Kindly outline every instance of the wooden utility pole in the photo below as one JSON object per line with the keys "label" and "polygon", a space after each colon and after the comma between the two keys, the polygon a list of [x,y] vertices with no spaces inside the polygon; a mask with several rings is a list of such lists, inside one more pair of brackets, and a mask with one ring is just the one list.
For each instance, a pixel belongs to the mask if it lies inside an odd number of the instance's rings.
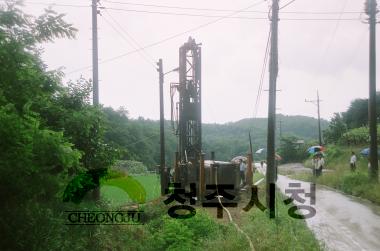
{"label": "wooden utility pole", "polygon": [[99,105],[99,88],[98,67],[98,35],[97,20],[97,16],[98,12],[97,5],[98,0],[92,0],[92,40],[93,58],[92,56],[93,64],[93,80],[92,78],[93,84],[93,105]]}
{"label": "wooden utility pole", "polygon": [[307,102],[315,104],[317,106],[318,122],[318,137],[319,145],[322,146],[323,144],[321,128],[320,110],[320,102],[323,100],[320,100],[319,95],[318,89],[317,91],[317,99],[315,100],[306,100],[305,98],[305,102]]}
{"label": "wooden utility pole", "polygon": [[368,105],[370,141],[370,172],[370,176],[373,181],[378,182],[378,158],[377,135],[377,128],[376,95],[376,15],[378,11],[377,8],[377,4],[376,0],[367,0],[365,9],[366,13],[369,17],[370,32],[369,45],[369,101]]}
{"label": "wooden utility pole", "polygon": [[163,64],[162,59],[159,59],[159,62],[157,63],[158,67],[159,77],[159,85],[160,107],[160,168],[161,190],[161,195],[164,195],[168,180],[167,179],[167,170],[165,166],[165,146],[164,125],[164,110],[163,89],[164,81]]}
{"label": "wooden utility pole", "polygon": [[271,38],[270,61],[269,70],[270,74],[269,81],[269,94],[268,117],[267,147],[267,161],[266,184],[266,199],[267,205],[269,209],[269,214],[270,218],[275,218],[275,184],[276,180],[275,147],[275,138],[276,116],[276,84],[278,72],[278,22],[279,4],[279,0],[273,0],[272,3]]}
{"label": "wooden utility pole", "polygon": [[317,101],[318,117],[318,130],[319,140],[319,144],[321,147],[323,143],[322,140],[321,127],[320,112],[320,104],[319,93],[317,89]]}

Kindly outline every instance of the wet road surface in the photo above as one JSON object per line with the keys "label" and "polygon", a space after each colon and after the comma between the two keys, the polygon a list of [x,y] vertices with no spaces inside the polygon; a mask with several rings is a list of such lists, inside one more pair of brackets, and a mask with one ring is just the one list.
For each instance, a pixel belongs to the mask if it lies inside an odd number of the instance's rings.
{"label": "wet road surface", "polygon": [[[316,215],[306,220],[309,227],[315,234],[316,238],[324,244],[327,250],[345,251],[356,250],[364,250],[375,251],[380,250],[380,207],[369,202],[346,195],[323,186],[317,186],[316,191],[316,202],[313,206],[316,210]],[[285,176],[279,175],[276,186],[285,194],[285,189],[289,189],[289,183],[301,183],[301,187],[308,193],[310,192],[310,183],[290,179]],[[306,198],[304,205],[310,205],[310,198]],[[302,204],[296,202],[294,204]]]}

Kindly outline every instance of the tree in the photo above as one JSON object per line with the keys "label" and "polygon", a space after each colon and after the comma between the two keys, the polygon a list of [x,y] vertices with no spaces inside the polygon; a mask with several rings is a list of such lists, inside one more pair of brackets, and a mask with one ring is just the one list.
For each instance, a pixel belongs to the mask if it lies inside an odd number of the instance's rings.
{"label": "tree", "polygon": [[339,113],[334,113],[334,115],[329,124],[329,127],[323,132],[325,139],[325,143],[337,143],[345,132],[347,132],[347,126],[341,114]]}
{"label": "tree", "polygon": [[[360,127],[368,125],[368,99],[356,99],[351,102],[349,109],[345,112],[342,115],[344,121],[347,125],[348,129],[351,129]],[[380,92],[377,92],[376,98],[377,102],[377,118],[379,118],[380,114]]]}
{"label": "tree", "polygon": [[305,144],[301,145],[296,143],[298,139],[297,137],[291,136],[283,136],[281,140],[279,151],[278,151],[283,160],[283,162],[287,163],[292,162],[300,162],[306,159],[307,157],[306,145]]}

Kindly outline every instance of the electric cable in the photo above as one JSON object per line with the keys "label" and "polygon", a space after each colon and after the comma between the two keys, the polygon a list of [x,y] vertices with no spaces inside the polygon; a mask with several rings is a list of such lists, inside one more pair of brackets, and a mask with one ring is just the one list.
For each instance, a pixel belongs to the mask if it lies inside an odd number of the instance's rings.
{"label": "electric cable", "polygon": [[155,62],[149,58],[143,53],[144,51],[142,48],[137,46],[129,41],[124,35],[124,34],[119,31],[105,16],[102,16],[103,20],[105,20],[108,25],[126,42],[130,45],[136,50],[137,50],[139,55],[150,65],[155,69],[157,69],[156,65],[152,62]]}

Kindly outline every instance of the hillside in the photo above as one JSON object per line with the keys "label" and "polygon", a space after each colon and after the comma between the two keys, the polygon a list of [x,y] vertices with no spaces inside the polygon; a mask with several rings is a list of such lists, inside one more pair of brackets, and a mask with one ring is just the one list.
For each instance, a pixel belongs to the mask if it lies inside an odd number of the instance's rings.
{"label": "hillside", "polygon": [[[251,132],[253,148],[255,150],[261,148],[266,147],[267,127],[267,118],[258,118],[254,119],[244,119],[236,122],[232,122],[224,124],[203,124],[203,149],[207,154],[211,151],[215,151],[219,160],[229,160],[233,156],[246,153],[249,145],[248,133]],[[281,121],[281,132],[283,136],[294,136],[301,139],[308,140],[318,139],[318,126],[317,119],[304,116],[293,116],[277,115],[277,128],[276,137],[278,142],[280,135],[279,121]],[[322,120],[321,123],[322,130],[326,129],[329,123],[325,120]]]}
{"label": "hillside", "polygon": [[[248,133],[251,132],[254,152],[260,148],[266,147],[267,127],[267,118],[258,118],[256,119],[245,119],[235,122],[231,122],[223,124],[203,124],[203,150],[206,154],[206,158],[210,158],[210,152],[215,151],[217,160],[230,160],[233,156],[246,154],[249,146]],[[111,142],[117,142],[120,146],[127,149],[127,153],[124,158],[137,160],[143,162],[151,169],[155,167],[159,162],[159,121],[147,120],[142,118],[136,119],[130,119],[124,116],[125,123],[120,123],[119,118],[115,121],[119,123],[112,123],[117,113],[107,109],[108,119],[112,121],[106,136]],[[308,140],[312,140],[317,139],[318,132],[317,127],[317,120],[311,117],[299,116],[290,116],[278,115],[277,120],[282,120],[282,127],[281,131],[283,136],[294,136],[301,139]],[[166,155],[166,162],[169,166],[173,165],[174,153],[176,150],[176,138],[172,133],[170,121],[165,121]],[[322,119],[322,129],[327,128],[328,122]],[[280,134],[278,126],[277,135],[277,140],[279,140]]]}

